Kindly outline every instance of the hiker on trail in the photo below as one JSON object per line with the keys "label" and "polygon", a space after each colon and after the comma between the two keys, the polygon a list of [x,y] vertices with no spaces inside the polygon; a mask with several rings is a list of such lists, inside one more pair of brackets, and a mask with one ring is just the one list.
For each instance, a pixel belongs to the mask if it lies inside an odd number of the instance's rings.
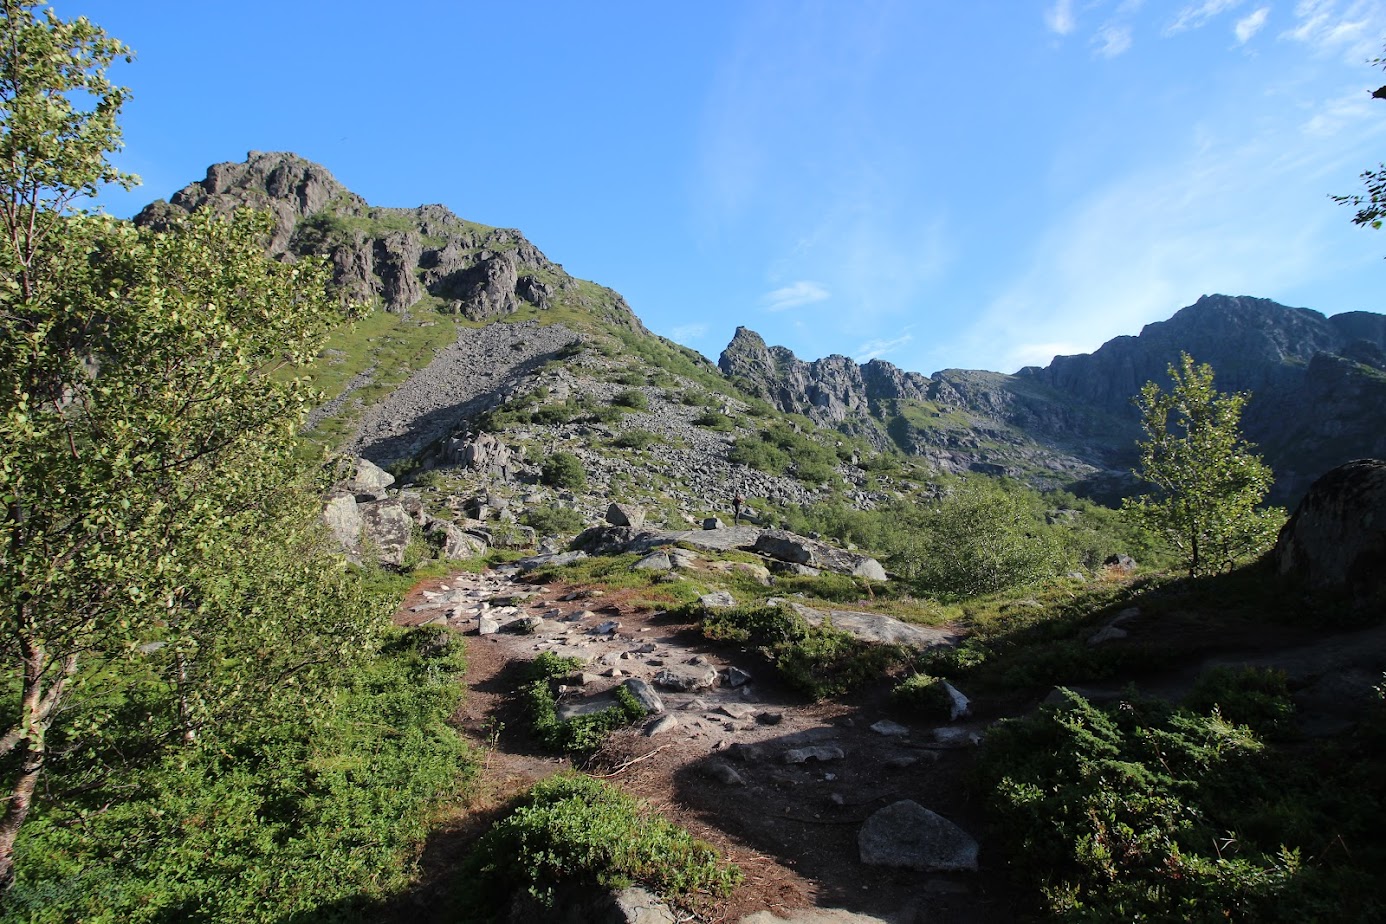
{"label": "hiker on trail", "polygon": [[745,502],[745,497],[740,492],[734,496],[734,525],[739,525],[739,522]]}

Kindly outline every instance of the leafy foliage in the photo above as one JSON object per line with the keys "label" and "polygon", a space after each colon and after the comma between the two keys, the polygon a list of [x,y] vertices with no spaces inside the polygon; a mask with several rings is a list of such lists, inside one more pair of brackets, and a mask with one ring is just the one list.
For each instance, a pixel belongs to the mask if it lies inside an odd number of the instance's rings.
{"label": "leafy foliage", "polygon": [[1274,480],[1271,472],[1240,434],[1239,423],[1248,395],[1219,393],[1213,386],[1213,370],[1206,364],[1197,365],[1188,354],[1182,354],[1179,366],[1169,366],[1172,389],[1167,394],[1154,382],[1146,383],[1137,401],[1147,439],[1141,442],[1141,478],[1155,486],[1157,493],[1125,502],[1123,508],[1135,522],[1162,535],[1177,552],[1189,576],[1225,571],[1267,550],[1284,518],[1283,509],[1259,507]]}
{"label": "leafy foliage", "polygon": [[581,461],[576,455],[562,451],[548,455],[541,464],[541,480],[547,485],[575,490],[581,490],[586,484],[585,471]]}
{"label": "leafy foliage", "polygon": [[550,505],[539,505],[526,508],[520,517],[520,522],[535,529],[539,535],[570,535],[582,530],[583,520],[581,514],[569,508]]}
{"label": "leafy foliage", "polygon": [[648,807],[616,788],[587,776],[567,775],[553,777],[534,786],[508,815],[484,834],[458,874],[468,891],[468,909],[475,918],[497,913],[514,892],[524,889],[544,907],[553,908],[560,886],[594,883],[621,887],[638,881],[667,897],[687,903],[701,895],[725,895],[743,878],[738,868],[720,861],[714,849],[651,811]]}
{"label": "leafy foliage", "polygon": [[[994,729],[983,752],[979,775],[983,790],[990,792],[996,827],[1016,874],[1050,915],[1072,920],[1298,921],[1316,919],[1374,920],[1383,912],[1383,897],[1374,875],[1383,851],[1378,833],[1381,801],[1372,795],[1372,769],[1361,773],[1351,760],[1333,772],[1335,786],[1325,789],[1323,762],[1308,763],[1272,753],[1250,728],[1232,723],[1216,710],[1203,714],[1157,702],[1127,701],[1102,709],[1067,691],[1064,702],[1027,719],[1007,721]],[[1323,850],[1338,841],[1347,851]]]}
{"label": "leafy foliage", "polygon": [[564,720],[559,717],[553,684],[582,666],[576,659],[559,657],[551,652],[542,652],[530,665],[527,681],[520,690],[535,735],[546,748],[561,753],[583,753],[595,750],[611,732],[643,717],[646,712],[624,687],[615,687],[616,705],[601,711]]}

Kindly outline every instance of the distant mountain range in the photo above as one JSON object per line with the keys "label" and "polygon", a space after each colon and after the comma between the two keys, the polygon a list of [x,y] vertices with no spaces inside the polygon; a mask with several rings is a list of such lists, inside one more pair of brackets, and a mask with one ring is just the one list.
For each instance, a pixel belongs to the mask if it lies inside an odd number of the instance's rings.
{"label": "distant mountain range", "polygon": [[[754,398],[885,450],[895,446],[945,472],[1002,475],[1109,499],[1132,490],[1139,419],[1132,400],[1146,381],[1167,382],[1166,369],[1183,351],[1214,367],[1219,389],[1252,392],[1243,427],[1277,474],[1276,498],[1296,498],[1318,474],[1355,457],[1386,457],[1386,316],[1364,311],[1327,316],[1258,298],[1209,295],[1133,336],[1116,337],[1091,354],[1058,357],[1046,367],[1025,367],[1014,375],[952,368],[927,377],[876,359],[861,365],[840,354],[806,362],[742,326],[722,353],[715,371],[706,360],[649,332],[616,292],[569,276],[518,232],[464,221],[439,204],[409,209],[373,207],[338,183],[325,168],[291,154],[251,152],[246,162],[213,165],[203,180],[145,208],[135,221],[159,228],[180,212],[250,206],[271,210],[277,222],[270,252],[284,260],[312,253],[328,258],[343,293],[399,314],[422,308],[477,324],[546,318],[590,333],[616,330],[636,355],[677,356],[699,375],[720,371],[728,411]],[[440,433],[469,429],[470,418],[447,419],[434,409],[428,418]],[[494,391],[497,406],[522,386],[517,382]],[[485,407],[472,401],[465,413],[475,418]]]}

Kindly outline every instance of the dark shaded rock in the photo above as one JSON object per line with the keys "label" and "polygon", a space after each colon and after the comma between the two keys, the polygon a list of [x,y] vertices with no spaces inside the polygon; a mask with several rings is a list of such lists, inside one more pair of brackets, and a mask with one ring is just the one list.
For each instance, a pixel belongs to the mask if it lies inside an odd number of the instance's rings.
{"label": "dark shaded rock", "polygon": [[886,580],[887,576],[882,566],[874,558],[845,551],[824,543],[782,530],[763,530],[753,546],[756,552],[782,561],[880,581]]}
{"label": "dark shaded rock", "polygon": [[644,525],[645,517],[644,512],[639,508],[629,504],[611,503],[606,511],[605,519],[608,524],[620,527],[638,528]]}
{"label": "dark shaded rock", "polygon": [[1344,589],[1360,597],[1386,593],[1386,460],[1362,459],[1334,468],[1314,483],[1280,533],[1272,558],[1279,574],[1297,577],[1315,586]]}
{"label": "dark shaded rock", "polygon": [[858,839],[861,861],[869,865],[909,868],[922,871],[976,871],[979,845],[973,838],[955,824],[910,800],[902,800],[879,810],[868,818],[860,830]]}
{"label": "dark shaded rock", "polygon": [[627,526],[615,526],[608,525],[591,527],[578,534],[571,543],[571,548],[595,555],[612,554],[620,554],[628,549],[636,535],[636,530]]}

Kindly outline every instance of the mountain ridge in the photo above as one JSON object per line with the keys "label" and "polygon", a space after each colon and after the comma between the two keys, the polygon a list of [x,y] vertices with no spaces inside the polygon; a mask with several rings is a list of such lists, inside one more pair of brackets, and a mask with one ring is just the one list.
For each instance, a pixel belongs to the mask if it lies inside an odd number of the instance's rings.
{"label": "mountain ridge", "polygon": [[[269,253],[282,261],[315,254],[329,261],[342,294],[402,317],[423,310],[415,328],[453,317],[460,326],[531,320],[569,324],[572,337],[615,332],[615,352],[676,363],[707,386],[706,374],[720,375],[723,413],[744,419],[758,401],[881,452],[899,451],[921,458],[941,473],[1009,476],[1043,488],[1066,488],[1105,500],[1133,491],[1139,416],[1131,401],[1146,381],[1166,382],[1166,369],[1183,351],[1214,367],[1220,389],[1253,392],[1244,421],[1247,437],[1259,445],[1278,475],[1276,497],[1296,497],[1316,475],[1352,458],[1386,454],[1386,316],[1360,311],[1331,316],[1250,296],[1209,295],[1132,335],[1114,338],[1091,353],[1056,357],[1045,367],[1025,367],[1014,374],[950,368],[925,376],[877,358],[861,364],[839,353],[808,361],[740,326],[714,366],[705,356],[650,333],[618,292],[571,277],[515,229],[494,228],[463,220],[442,205],[378,208],[344,187],[325,168],[287,152],[250,152],[245,162],[212,164],[204,179],[144,208],[134,221],[157,228],[194,209],[265,208],[276,218]],[[392,402],[399,420],[374,418],[386,445],[415,452],[474,427],[477,416],[549,385],[535,385],[540,355],[527,367],[497,361],[504,351],[497,346],[486,353],[456,351],[514,372],[469,402],[417,401],[430,382],[454,382],[467,370],[411,371],[416,399]],[[562,383],[569,396],[592,388],[577,380]],[[528,346],[517,339],[512,348],[525,356]]]}

